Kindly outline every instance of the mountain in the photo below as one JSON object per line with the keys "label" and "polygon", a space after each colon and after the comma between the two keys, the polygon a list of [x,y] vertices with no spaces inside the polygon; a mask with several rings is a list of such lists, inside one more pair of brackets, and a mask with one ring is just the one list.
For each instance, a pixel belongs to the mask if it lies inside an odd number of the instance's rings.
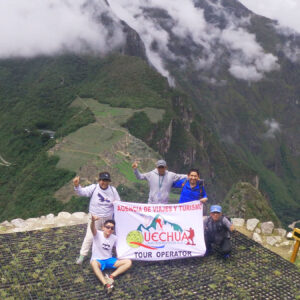
{"label": "mountain", "polygon": [[249,183],[244,182],[240,182],[235,184],[228,193],[222,204],[223,205],[223,209],[226,215],[246,219],[256,218],[260,220],[269,220],[274,222],[277,226],[280,225],[280,221],[274,212],[270,207],[270,205],[266,199],[263,196],[254,186]]}
{"label": "mountain", "polygon": [[170,222],[166,220],[161,216],[158,213],[154,218],[150,225],[146,227],[142,224],[138,226],[137,230],[140,231],[142,231],[142,229],[149,231],[152,227],[155,231],[158,225],[157,224],[162,228],[163,225],[170,225],[175,231],[179,231],[181,232],[183,231],[181,227],[177,224]]}
{"label": "mountain", "polygon": [[[0,60],[0,170],[0,219],[37,216],[52,211],[87,209],[87,201],[72,196],[71,178],[78,172],[87,184],[93,181],[99,169],[106,169],[113,173],[114,183],[125,200],[146,201],[147,186],[135,181],[130,168],[131,161],[139,157],[142,171],[151,170],[157,157],[165,157],[171,170],[184,173],[191,167],[199,167],[211,203],[221,203],[232,186],[242,180],[256,185],[284,225],[296,220],[300,213],[299,192],[300,165],[299,152],[299,86],[300,64],[296,54],[300,46],[300,37],[295,33],[286,33],[273,21],[253,14],[238,2],[232,0],[222,1],[185,1],[184,12],[190,14],[187,18],[169,2],[155,4],[148,2],[141,5],[134,1],[125,14],[123,4],[107,1],[105,13],[99,10],[93,1],[87,1],[87,7],[95,11],[97,22],[111,33],[111,39],[117,30],[123,34],[123,42],[105,55],[89,54],[76,54],[66,51],[59,55],[46,56],[42,55],[31,58],[8,58]],[[56,133],[52,139],[47,130]]]}

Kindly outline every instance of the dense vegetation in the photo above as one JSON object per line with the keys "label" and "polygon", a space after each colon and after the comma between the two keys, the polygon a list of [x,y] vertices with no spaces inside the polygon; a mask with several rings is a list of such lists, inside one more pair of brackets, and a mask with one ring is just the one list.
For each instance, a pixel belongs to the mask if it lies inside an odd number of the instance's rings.
{"label": "dense vegetation", "polygon": [[239,182],[233,186],[229,192],[224,200],[223,205],[224,212],[228,216],[232,216],[241,218],[246,219],[256,218],[259,220],[268,220],[273,221],[276,226],[281,226],[280,221],[271,208],[270,205],[258,190],[252,185],[248,183],[243,182]]}
{"label": "dense vegetation", "polygon": [[[208,117],[213,113],[209,108],[203,109],[204,102],[199,104],[193,95],[169,87],[166,80],[139,58],[115,54],[104,58],[69,55],[49,58],[45,57],[23,60],[0,60],[0,140],[0,154],[11,166],[0,166],[0,220],[22,217],[26,218],[65,209],[71,211],[85,209],[87,206],[74,197],[67,203],[60,202],[54,196],[54,192],[71,180],[75,172],[56,168],[58,157],[47,157],[46,152],[56,143],[42,130],[51,130],[56,132],[55,138],[65,136],[79,128],[94,121],[95,117],[88,107],[79,113],[78,108],[69,106],[77,96],[96,99],[100,102],[119,107],[139,108],[150,107],[166,110],[162,120],[154,124],[143,111],[137,112],[123,125],[135,136],[142,139],[168,161],[169,167],[178,172],[185,172],[192,166],[200,166],[201,175],[206,181],[206,187],[212,203],[222,201],[233,184],[241,180],[251,182],[257,174],[260,179],[260,187],[264,194],[268,196],[275,211],[285,224],[296,219],[299,211],[299,205],[294,200],[298,192],[297,178],[299,170],[284,142],[281,140],[280,162],[282,177],[277,176],[272,168],[268,168],[267,156],[249,149],[246,142],[228,146],[221,140],[219,131],[210,123],[218,118],[218,112],[211,121]],[[257,126],[252,124],[250,112],[244,109],[246,98],[241,102],[229,102],[235,93],[232,86],[227,92],[222,91],[224,102],[222,108],[227,115],[249,120],[248,129],[250,135],[252,130],[257,130]],[[134,186],[127,189],[123,187],[124,200],[132,200],[134,194],[140,187]],[[270,156],[272,146],[267,142],[261,146],[263,152],[269,155],[269,161],[276,160],[278,153]],[[199,92],[207,101],[221,91],[216,90],[212,91],[204,88]],[[125,174],[128,166],[124,170],[124,163],[120,162],[116,167]],[[187,91],[193,88],[181,82],[181,88]]]}

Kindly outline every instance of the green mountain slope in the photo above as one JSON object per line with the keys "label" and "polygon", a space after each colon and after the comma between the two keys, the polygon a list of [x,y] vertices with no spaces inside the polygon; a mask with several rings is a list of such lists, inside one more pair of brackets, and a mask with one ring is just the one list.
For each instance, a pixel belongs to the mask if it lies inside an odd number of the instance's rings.
{"label": "green mountain slope", "polygon": [[[115,179],[113,184],[118,186],[122,197],[126,200],[141,199],[146,202],[146,187],[134,182],[130,167],[131,160],[145,158],[136,151],[135,144],[128,148],[124,147],[128,133],[141,139],[154,150],[151,160],[161,156],[166,158],[171,169],[180,172],[186,172],[192,165],[200,168],[201,176],[206,182],[206,188],[211,202],[221,202],[232,185],[240,180],[251,182],[255,181],[255,176],[259,174],[263,190],[269,195],[273,207],[280,215],[285,223],[295,219],[299,207],[290,195],[296,193],[292,179],[289,186],[262,163],[260,156],[246,153],[244,145],[237,145],[231,148],[224,144],[218,131],[211,127],[211,120],[207,120],[208,109],[204,110],[193,100],[193,94],[170,88],[166,80],[151,68],[141,58],[115,54],[104,58],[69,55],[49,58],[45,57],[23,60],[0,60],[0,117],[0,155],[12,165],[0,165],[0,220],[21,217],[25,218],[65,209],[72,210],[86,209],[87,201],[83,202],[74,197],[70,199],[71,187],[70,180],[76,173],[81,172],[87,183],[93,181],[100,168],[110,169]],[[283,143],[281,154],[285,161],[283,173],[286,179],[296,177],[297,168]],[[55,139],[51,139],[48,134],[42,134],[44,129],[55,131]],[[145,171],[153,168],[150,163],[142,162],[141,169]],[[283,208],[293,207],[293,213],[286,217]],[[228,109],[228,115],[237,113]],[[201,89],[201,94],[205,97],[205,90]],[[101,139],[105,139],[105,144],[101,144]],[[111,129],[117,126],[117,131]],[[278,181],[275,185],[274,178]]]}
{"label": "green mountain slope", "polygon": [[248,183],[242,182],[235,184],[226,196],[223,203],[223,208],[226,215],[231,216],[243,218],[245,219],[256,218],[260,220],[267,220],[272,221],[278,226],[280,225],[280,221],[273,211],[270,207],[270,205],[262,195],[255,187]]}

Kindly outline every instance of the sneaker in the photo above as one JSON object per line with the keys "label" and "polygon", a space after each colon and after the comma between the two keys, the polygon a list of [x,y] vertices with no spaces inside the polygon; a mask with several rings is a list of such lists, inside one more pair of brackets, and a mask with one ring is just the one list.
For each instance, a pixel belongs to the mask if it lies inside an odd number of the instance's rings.
{"label": "sneaker", "polygon": [[77,258],[76,263],[77,264],[82,264],[85,258],[85,256],[81,255]]}
{"label": "sneaker", "polygon": [[114,281],[114,279],[107,274],[105,274],[105,278],[107,283],[111,285],[113,285]]}
{"label": "sneaker", "polygon": [[109,294],[113,291],[113,286],[114,288],[113,284],[111,284],[107,283],[106,286],[106,290],[108,295]]}
{"label": "sneaker", "polygon": [[226,254],[222,256],[224,257],[223,258],[226,260],[230,258],[230,254]]}

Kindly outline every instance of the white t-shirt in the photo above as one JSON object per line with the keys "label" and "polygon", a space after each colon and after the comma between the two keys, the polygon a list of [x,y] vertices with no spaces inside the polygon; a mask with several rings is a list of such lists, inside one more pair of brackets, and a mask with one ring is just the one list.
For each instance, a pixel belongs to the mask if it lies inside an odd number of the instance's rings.
{"label": "white t-shirt", "polygon": [[112,234],[107,238],[104,237],[104,235],[103,231],[97,230],[97,233],[94,237],[93,235],[92,254],[91,261],[96,259],[103,260],[108,259],[112,257],[112,249],[115,245],[116,244],[117,236],[113,234]]}
{"label": "white t-shirt", "polygon": [[100,217],[110,217],[113,213],[113,202],[120,201],[119,195],[115,187],[109,185],[107,189],[102,189],[99,184],[93,184],[88,186],[84,187],[79,186],[74,188],[79,196],[90,197],[89,212],[93,215]]}

